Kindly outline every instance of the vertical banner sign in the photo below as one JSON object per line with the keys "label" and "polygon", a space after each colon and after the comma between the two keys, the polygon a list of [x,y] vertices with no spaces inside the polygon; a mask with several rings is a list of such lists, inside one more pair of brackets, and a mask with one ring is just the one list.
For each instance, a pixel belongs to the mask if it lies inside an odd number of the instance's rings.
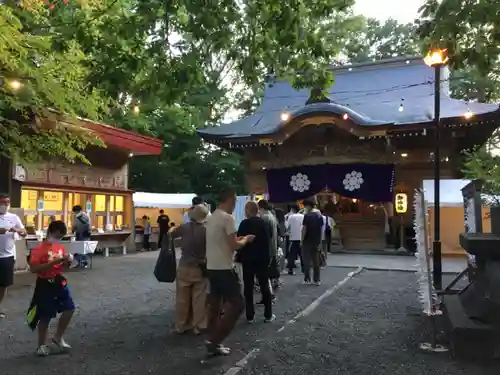
{"label": "vertical banner sign", "polygon": [[90,200],[87,200],[86,203],[86,207],[85,211],[88,213],[92,212],[92,204]]}
{"label": "vertical banner sign", "polygon": [[396,208],[396,212],[399,214],[403,214],[407,212],[408,206],[408,201],[407,194],[405,193],[397,193],[395,198]]}
{"label": "vertical banner sign", "polygon": [[37,201],[37,211],[39,212],[43,212],[44,210],[44,200],[41,199]]}

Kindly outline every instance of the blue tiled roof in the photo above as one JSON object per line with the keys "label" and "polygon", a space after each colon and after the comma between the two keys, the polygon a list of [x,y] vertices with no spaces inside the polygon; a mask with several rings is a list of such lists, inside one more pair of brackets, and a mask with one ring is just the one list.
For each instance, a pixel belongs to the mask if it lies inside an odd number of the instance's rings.
{"label": "blue tiled roof", "polygon": [[[335,84],[330,88],[328,96],[332,103],[317,103],[306,105],[309,95],[309,90],[296,90],[287,82],[278,82],[267,85],[262,103],[253,115],[234,122],[215,127],[202,129],[198,131],[202,136],[222,138],[237,138],[272,134],[295,117],[309,113],[334,113],[338,115],[348,113],[351,120],[361,126],[368,127],[376,125],[395,125],[402,126],[410,124],[427,123],[433,119],[434,107],[434,70],[424,64],[421,57],[387,59],[374,63],[358,64],[334,70]],[[442,72],[441,95],[441,118],[458,118],[469,110],[476,115],[490,113],[499,110],[498,104],[469,103],[449,97],[449,70],[445,67]],[[282,113],[288,113],[289,117],[285,122],[281,118]],[[403,111],[398,110],[403,103]]]}

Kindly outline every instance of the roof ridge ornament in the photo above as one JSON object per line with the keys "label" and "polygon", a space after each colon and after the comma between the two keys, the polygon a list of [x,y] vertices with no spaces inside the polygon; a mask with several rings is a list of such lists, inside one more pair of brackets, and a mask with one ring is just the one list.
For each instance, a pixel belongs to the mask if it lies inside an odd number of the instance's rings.
{"label": "roof ridge ornament", "polygon": [[276,82],[277,82],[277,78],[276,74],[271,72],[271,73],[266,74],[265,78],[265,82],[269,88],[273,87]]}
{"label": "roof ridge ornament", "polygon": [[305,105],[307,105],[317,103],[331,103],[332,101],[327,95],[324,89],[318,88],[314,88],[310,90],[310,93],[309,97],[305,103]]}

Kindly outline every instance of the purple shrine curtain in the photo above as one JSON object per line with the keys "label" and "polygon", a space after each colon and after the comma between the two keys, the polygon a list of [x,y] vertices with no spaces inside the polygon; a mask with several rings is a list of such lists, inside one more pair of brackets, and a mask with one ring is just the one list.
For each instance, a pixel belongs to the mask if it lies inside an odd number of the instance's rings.
{"label": "purple shrine curtain", "polygon": [[394,164],[325,164],[321,165],[305,166],[266,170],[269,198],[273,202],[289,202],[304,199],[318,193],[326,188],[345,197],[361,199],[368,202],[391,202],[393,198],[394,176]]}

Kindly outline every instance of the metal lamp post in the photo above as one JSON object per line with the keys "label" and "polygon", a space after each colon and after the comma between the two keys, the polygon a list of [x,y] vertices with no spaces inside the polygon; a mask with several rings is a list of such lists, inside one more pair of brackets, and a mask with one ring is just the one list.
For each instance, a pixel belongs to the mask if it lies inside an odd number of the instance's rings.
{"label": "metal lamp post", "polygon": [[433,256],[433,276],[434,286],[436,290],[442,290],[442,254],[440,236],[440,100],[441,68],[448,62],[447,51],[442,49],[430,51],[424,59],[425,64],[434,68],[435,75],[434,84],[434,110],[435,132],[434,170],[434,227]]}

